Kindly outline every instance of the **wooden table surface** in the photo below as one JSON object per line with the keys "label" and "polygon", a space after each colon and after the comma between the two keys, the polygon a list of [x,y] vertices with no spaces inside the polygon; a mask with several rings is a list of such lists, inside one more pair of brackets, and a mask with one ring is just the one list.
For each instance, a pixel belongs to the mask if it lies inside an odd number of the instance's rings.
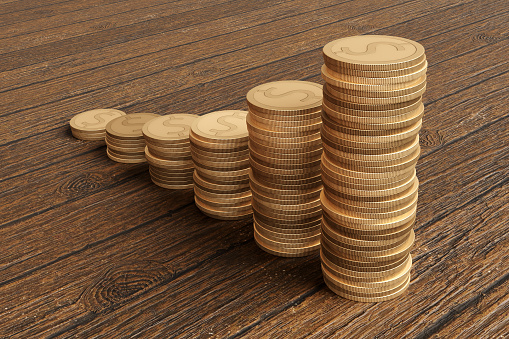
{"label": "wooden table surface", "polygon": [[[279,0],[138,0],[0,0],[0,107],[1,122],[0,223],[0,338],[74,337],[79,338],[153,337],[346,338],[451,338],[509,338],[509,210],[508,205],[509,145],[509,10],[507,0],[343,0],[339,1]],[[84,142],[72,137],[68,122],[73,115],[93,108],[117,108],[126,112],[183,113],[201,114],[221,109],[246,109],[245,95],[249,89],[264,82],[286,79],[298,79],[320,82],[321,49],[328,41],[356,34],[381,34],[401,36],[420,42],[425,47],[429,65],[421,144],[423,153],[416,167],[420,185],[411,285],[404,296],[383,303],[357,303],[337,297],[323,283],[318,255],[292,259],[274,257],[258,249],[253,239],[252,223],[249,219],[233,222],[219,221],[206,217],[194,206],[192,190],[172,191],[152,185],[146,165],[119,164],[108,159],[102,142]]]}

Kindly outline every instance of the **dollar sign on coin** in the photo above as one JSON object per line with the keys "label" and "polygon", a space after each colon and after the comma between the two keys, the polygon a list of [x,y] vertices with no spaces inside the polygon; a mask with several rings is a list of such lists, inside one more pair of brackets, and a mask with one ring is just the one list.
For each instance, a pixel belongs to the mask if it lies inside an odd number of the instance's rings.
{"label": "dollar sign on coin", "polygon": [[220,125],[228,127],[228,129],[226,130],[211,129],[210,131],[214,133],[219,136],[225,134],[234,130],[238,128],[238,125],[231,123],[227,122],[227,118],[231,117],[235,118],[240,119],[245,122],[246,116],[246,114],[241,112],[234,112],[233,114],[229,115],[222,116],[217,119],[217,121]]}
{"label": "dollar sign on coin", "polygon": [[321,99],[321,97],[316,95],[312,91],[304,89],[291,90],[280,94],[276,94],[272,93],[273,91],[278,89],[275,87],[271,87],[271,88],[264,90],[258,90],[263,92],[265,96],[269,98],[276,99],[280,98],[294,94],[300,93],[305,95],[305,97],[299,100],[302,102],[312,100]]}
{"label": "dollar sign on coin", "polygon": [[105,115],[107,117],[114,117],[119,116],[112,112],[101,112],[103,113],[98,113],[93,116],[93,119],[97,120],[95,122],[83,121],[81,124],[86,127],[89,127],[99,125],[104,125],[106,124],[106,120],[101,116]]}
{"label": "dollar sign on coin", "polygon": [[[397,51],[404,51],[405,49],[404,44],[399,44],[394,42],[390,42],[384,41],[386,42],[373,42],[368,44],[365,51],[357,52],[353,51],[348,47],[341,47],[341,52],[346,53],[352,55],[360,55],[373,54],[377,52],[377,45],[389,45],[395,47]],[[334,52],[337,54],[340,52]]]}
{"label": "dollar sign on coin", "polygon": [[163,125],[167,127],[174,128],[172,127],[181,128],[181,130],[175,132],[169,131],[168,130],[167,135],[177,134],[176,135],[184,137],[184,136],[189,135],[189,132],[190,126],[186,124],[183,124],[173,123],[174,120],[185,120],[185,118],[181,117],[170,116],[168,119],[163,122]]}

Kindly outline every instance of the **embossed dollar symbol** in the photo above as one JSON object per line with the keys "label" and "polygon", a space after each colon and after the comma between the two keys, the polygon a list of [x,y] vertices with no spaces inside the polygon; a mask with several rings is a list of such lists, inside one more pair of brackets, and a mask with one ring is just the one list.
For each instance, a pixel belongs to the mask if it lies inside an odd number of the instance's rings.
{"label": "embossed dollar symbol", "polygon": [[108,112],[100,112],[102,113],[98,113],[92,117],[98,121],[96,122],[86,122],[88,121],[82,122],[83,127],[87,127],[103,124],[107,121],[102,118],[102,115],[110,116],[114,116],[115,114],[116,113]]}
{"label": "embossed dollar symbol", "polygon": [[[403,51],[405,50],[404,43],[400,44],[393,42],[384,41],[381,41],[377,42],[373,42],[369,43],[366,47],[366,50],[361,52],[356,52],[352,51],[349,47],[341,47],[341,52],[352,55],[365,55],[372,54],[376,53],[378,44],[379,45],[389,45],[395,47],[397,51]],[[336,54],[338,54],[337,51]]]}
{"label": "embossed dollar symbol", "polygon": [[182,128],[182,130],[175,132],[167,132],[168,135],[173,135],[175,134],[179,136],[185,136],[189,133],[189,129],[190,129],[188,125],[180,124],[176,123],[172,123],[173,120],[184,120],[184,118],[180,118],[180,119],[177,117],[171,116],[167,118],[169,119],[163,122],[163,125],[167,127],[178,127]]}
{"label": "embossed dollar symbol", "polygon": [[245,114],[243,114],[239,112],[236,112],[231,115],[223,116],[222,116],[217,119],[217,122],[221,125],[228,127],[228,129],[226,130],[211,129],[210,132],[215,133],[216,136],[220,136],[232,131],[238,128],[238,126],[227,121],[226,119],[230,117],[241,119],[243,120],[245,118]]}
{"label": "embossed dollar symbol", "polygon": [[315,95],[312,91],[303,89],[292,90],[279,94],[273,94],[272,92],[278,89],[275,87],[271,87],[265,90],[258,90],[264,92],[264,95],[269,98],[279,98],[294,94],[295,93],[299,93],[304,94],[307,96],[299,100],[302,102],[319,100],[323,99],[319,96]]}
{"label": "embossed dollar symbol", "polygon": [[[137,119],[142,119],[142,117],[132,117],[126,116],[124,120],[122,121],[122,125],[132,127],[131,133],[140,132],[144,124],[144,122],[132,122],[132,120]],[[135,126],[139,126],[139,128],[135,128]]]}

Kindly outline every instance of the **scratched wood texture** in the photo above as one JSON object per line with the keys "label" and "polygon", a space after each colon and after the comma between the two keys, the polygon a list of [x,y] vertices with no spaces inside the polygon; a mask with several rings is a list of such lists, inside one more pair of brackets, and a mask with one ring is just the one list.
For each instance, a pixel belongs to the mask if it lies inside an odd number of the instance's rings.
{"label": "scratched wood texture", "polygon": [[[207,0],[0,0],[0,225],[0,338],[111,338],[118,337],[241,338],[400,338],[509,338],[509,108],[509,8],[506,0],[318,0]],[[411,284],[406,295],[384,303],[357,303],[335,296],[322,282],[318,255],[293,259],[277,258],[261,251],[255,246],[250,219],[233,222],[217,221],[202,215],[193,203],[192,190],[172,191],[151,184],[146,165],[117,164],[108,159],[100,142],[82,142],[72,137],[67,123],[75,113],[94,108],[118,108],[127,112],[182,113],[200,114],[219,109],[246,109],[244,94],[258,83],[284,79],[299,79],[320,82],[321,47],[335,38],[359,34],[383,34],[407,37],[424,44],[429,63],[426,108],[421,135],[422,156],[417,166],[420,188]]]}

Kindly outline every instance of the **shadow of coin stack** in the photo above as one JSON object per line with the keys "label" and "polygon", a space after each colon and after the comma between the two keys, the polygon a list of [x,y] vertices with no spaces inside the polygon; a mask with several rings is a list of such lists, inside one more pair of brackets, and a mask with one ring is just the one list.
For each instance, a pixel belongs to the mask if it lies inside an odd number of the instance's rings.
{"label": "shadow of coin stack", "polygon": [[414,242],[413,224],[416,214],[418,183],[415,173],[415,166],[420,154],[419,137],[423,112],[422,95],[425,90],[427,64],[423,47],[416,42],[396,37],[368,35],[339,39],[329,43],[322,49],[325,63],[322,67],[322,76],[326,82],[324,88],[322,137],[324,152],[322,159],[322,177],[324,188],[321,197],[323,210],[321,260],[324,279],[329,288],[337,294],[349,299],[364,302],[373,302],[387,300],[402,294],[409,285],[412,262],[409,252]]}
{"label": "shadow of coin stack", "polygon": [[105,141],[107,146],[107,155],[112,160],[123,163],[141,163],[146,162],[145,155],[145,141],[142,132],[142,128],[145,123],[155,118],[160,117],[158,114],[146,113],[135,113],[121,116],[112,120],[107,124],[105,129],[106,131]]}
{"label": "shadow of coin stack", "polygon": [[284,257],[297,257],[311,254],[320,248],[320,225],[321,215],[320,194],[322,187],[320,172],[320,159],[322,152],[320,134],[321,118],[322,86],[316,83],[301,81],[279,81],[260,85],[250,90],[247,95],[249,110],[247,121],[249,133],[249,144],[251,169],[250,180],[253,197],[254,231],[254,238],[259,247],[269,253]]}
{"label": "shadow of coin stack", "polygon": [[192,124],[198,117],[197,115],[185,114],[171,114],[152,119],[143,126],[142,131],[146,143],[145,156],[149,164],[149,169],[152,181],[158,186],[169,189],[185,189],[193,187],[193,175],[194,169],[191,152],[189,137],[190,128]]}
{"label": "shadow of coin stack", "polygon": [[192,125],[190,135],[192,158],[195,166],[194,179],[195,204],[204,214],[213,218],[224,220],[236,220],[246,218],[252,214],[249,180],[248,137],[246,123],[247,111],[231,110],[211,112],[198,118]]}

